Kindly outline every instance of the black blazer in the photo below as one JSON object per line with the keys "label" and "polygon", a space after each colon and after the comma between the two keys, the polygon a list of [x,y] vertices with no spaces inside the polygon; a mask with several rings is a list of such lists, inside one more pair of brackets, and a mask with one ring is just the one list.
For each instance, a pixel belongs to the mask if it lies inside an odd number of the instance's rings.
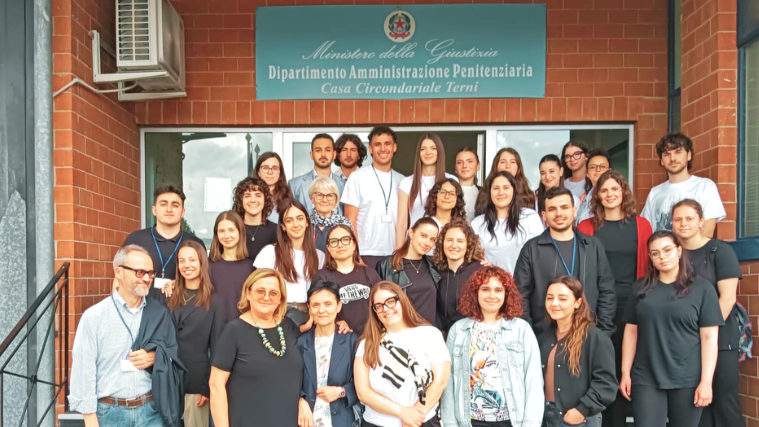
{"label": "black blazer", "polygon": [[[352,427],[354,420],[353,406],[358,403],[358,399],[353,379],[353,369],[358,337],[355,333],[339,334],[336,327],[333,344],[328,375],[328,386],[343,386],[346,392],[346,397],[338,399],[330,404],[332,415],[332,427]],[[312,410],[315,404],[317,385],[317,372],[315,348],[315,327],[299,337],[297,341],[297,346],[304,360],[301,395],[309,404]]]}
{"label": "black blazer", "polygon": [[209,309],[204,306],[196,307],[194,298],[188,305],[178,307],[171,312],[171,316],[176,329],[177,340],[179,345],[179,355],[188,372],[186,382],[185,393],[192,394],[200,394],[206,397],[210,396],[209,382],[211,361],[209,350],[213,351],[215,343],[227,321],[226,316],[226,310],[223,299],[214,292]]}

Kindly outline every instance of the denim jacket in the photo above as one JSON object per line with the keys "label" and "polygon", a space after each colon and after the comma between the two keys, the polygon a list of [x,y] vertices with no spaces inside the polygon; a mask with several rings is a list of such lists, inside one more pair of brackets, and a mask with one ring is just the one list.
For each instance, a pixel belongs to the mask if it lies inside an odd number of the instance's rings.
{"label": "denim jacket", "polygon": [[[544,387],[539,347],[535,335],[527,322],[519,317],[509,320],[502,318],[499,322],[501,329],[498,339],[497,357],[503,384],[509,385],[505,390],[505,398],[512,427],[540,427],[543,419],[544,403]],[[447,427],[471,427],[471,397],[470,378],[471,372],[469,351],[472,338],[472,328],[476,321],[468,317],[455,323],[448,333],[447,344],[452,360],[452,373],[442,397],[441,405],[443,425]]]}

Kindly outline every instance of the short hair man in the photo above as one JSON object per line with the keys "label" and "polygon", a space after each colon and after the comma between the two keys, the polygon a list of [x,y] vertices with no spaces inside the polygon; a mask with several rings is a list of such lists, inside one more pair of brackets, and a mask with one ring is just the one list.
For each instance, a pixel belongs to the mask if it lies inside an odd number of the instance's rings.
{"label": "short hair man", "polygon": [[367,155],[367,149],[356,134],[342,134],[335,143],[336,157],[334,161],[335,165],[341,168],[340,174],[346,181],[351,173],[363,166],[363,162]]}
{"label": "short hair man", "polygon": [[[135,245],[126,245],[118,250],[113,261],[114,271],[117,287],[113,293],[84,312],[78,325],[73,346],[69,401],[72,410],[82,413],[87,427],[119,425],[130,419],[138,419],[143,427],[179,425],[179,401],[183,385],[182,377],[184,369],[178,359],[178,348],[174,325],[166,308],[154,298],[146,298],[155,273],[151,257],[145,249]],[[160,384],[160,390],[154,389],[154,384]]]}
{"label": "short hair man", "polygon": [[[336,183],[341,194],[345,184],[345,179],[340,175],[332,173],[331,166],[336,156],[334,140],[329,134],[322,133],[317,135],[312,139],[310,156],[314,164],[314,170],[310,171],[303,175],[294,178],[289,181],[289,185],[295,198],[307,208],[309,215],[314,207],[309,194],[310,185],[317,176],[322,176],[331,177]],[[338,206],[338,212],[342,215],[342,207]]]}
{"label": "short hair man", "polygon": [[650,223],[654,232],[661,230],[672,230],[671,208],[679,201],[688,198],[698,201],[704,209],[704,217],[705,221],[701,233],[707,237],[713,237],[717,222],[725,218],[726,213],[716,184],[710,179],[691,175],[689,171],[692,167],[694,152],[692,141],[686,136],[680,133],[665,135],[656,145],[656,150],[662,166],[667,172],[668,180],[652,188],[648,196],[641,216],[645,217]]}
{"label": "short hair man", "polygon": [[155,290],[151,289],[151,296],[155,296],[159,289],[169,281],[175,279],[176,269],[176,253],[180,244],[184,241],[191,240],[198,242],[205,247],[204,242],[191,233],[182,230],[182,222],[185,212],[184,205],[185,195],[180,187],[170,184],[158,185],[154,191],[154,204],[152,208],[152,212],[156,220],[155,226],[133,232],[124,240],[124,245],[137,245],[145,249],[149,253],[157,273],[154,282]]}
{"label": "short hair man", "polygon": [[395,131],[385,126],[377,126],[369,133],[369,149],[372,156],[372,165],[355,171],[350,175],[340,201],[345,205],[345,216],[351,220],[356,231],[360,253],[364,262],[373,270],[380,259],[391,254],[396,248],[395,239],[398,205],[398,187],[404,176],[392,169],[392,160],[397,148]]}
{"label": "short hair man", "polygon": [[554,187],[545,194],[545,210],[541,213],[548,227],[542,234],[526,242],[521,251],[516,264],[514,277],[523,297],[524,318],[532,324],[537,336],[549,327],[545,312],[545,300],[547,289],[552,280],[559,276],[566,275],[576,277],[583,285],[589,307],[596,317],[598,327],[610,336],[615,330],[614,319],[616,312],[616,296],[614,288],[614,279],[603,247],[597,239],[577,231],[573,227],[576,210],[572,193],[564,187]]}
{"label": "short hair man", "polygon": [[582,221],[593,216],[590,204],[592,197],[593,191],[600,176],[607,171],[611,169],[611,161],[607,152],[601,148],[595,148],[588,151],[587,157],[586,168],[587,172],[586,176],[591,181],[592,187],[586,194],[583,199],[578,208],[576,222],[578,224]]}

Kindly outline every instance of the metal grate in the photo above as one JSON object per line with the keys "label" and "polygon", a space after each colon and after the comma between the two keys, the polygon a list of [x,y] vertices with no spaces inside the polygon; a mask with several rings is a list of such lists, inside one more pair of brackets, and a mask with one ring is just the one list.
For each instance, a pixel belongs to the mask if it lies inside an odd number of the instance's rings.
{"label": "metal grate", "polygon": [[150,61],[150,13],[149,8],[151,0],[118,0],[117,5],[117,37],[119,61]]}

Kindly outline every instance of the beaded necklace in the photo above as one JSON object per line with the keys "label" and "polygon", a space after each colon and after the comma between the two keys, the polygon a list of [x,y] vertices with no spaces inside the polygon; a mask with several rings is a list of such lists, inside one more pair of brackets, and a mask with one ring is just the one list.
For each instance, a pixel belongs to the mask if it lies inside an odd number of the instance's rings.
{"label": "beaded necklace", "polygon": [[284,357],[286,350],[286,343],[284,333],[281,325],[277,322],[277,332],[278,332],[281,349],[279,350],[274,349],[270,342],[266,336],[263,329],[258,325],[254,325],[258,328],[258,332],[262,339],[263,344],[266,349],[272,354],[278,357]]}

